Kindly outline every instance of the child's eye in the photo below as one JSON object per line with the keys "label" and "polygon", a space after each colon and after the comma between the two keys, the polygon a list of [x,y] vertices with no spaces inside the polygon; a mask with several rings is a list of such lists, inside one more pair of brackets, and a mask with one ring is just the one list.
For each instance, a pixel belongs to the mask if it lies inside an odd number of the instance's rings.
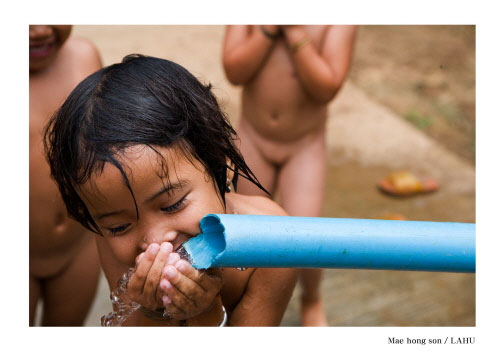
{"label": "child's eye", "polygon": [[177,211],[181,209],[185,202],[185,197],[179,200],[179,201],[172,205],[167,207],[161,208],[161,210],[168,213],[172,213]]}
{"label": "child's eye", "polygon": [[129,224],[124,224],[126,225],[117,226],[119,227],[108,228],[108,230],[112,236],[118,235],[116,234],[123,232],[127,227],[128,229]]}

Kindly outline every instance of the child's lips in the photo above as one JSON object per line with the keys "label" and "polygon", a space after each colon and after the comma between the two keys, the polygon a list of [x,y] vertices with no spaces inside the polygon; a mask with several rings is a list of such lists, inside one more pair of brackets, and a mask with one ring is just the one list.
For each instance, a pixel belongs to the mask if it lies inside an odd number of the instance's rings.
{"label": "child's lips", "polygon": [[45,57],[51,54],[55,47],[55,42],[53,41],[49,41],[51,42],[38,43],[34,44],[30,44],[29,49],[29,56],[32,57]]}

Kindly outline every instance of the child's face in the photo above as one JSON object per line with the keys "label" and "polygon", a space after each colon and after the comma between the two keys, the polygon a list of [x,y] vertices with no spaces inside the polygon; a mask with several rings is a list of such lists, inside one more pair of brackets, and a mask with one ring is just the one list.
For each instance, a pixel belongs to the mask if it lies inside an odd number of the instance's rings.
{"label": "child's face", "polygon": [[211,177],[207,174],[200,163],[194,159],[194,166],[178,148],[168,148],[154,147],[164,156],[168,173],[168,181],[164,176],[161,159],[154,151],[144,145],[137,145],[127,149],[119,158],[126,173],[136,200],[140,219],[136,218],[136,209],[130,192],[124,183],[122,175],[115,166],[106,163],[102,173],[94,174],[88,182],[78,188],[79,193],[93,218],[99,227],[117,259],[128,266],[133,266],[137,255],[144,251],[150,243],[171,242],[175,251],[184,242],[200,233],[199,223],[202,217],[209,213],[225,213],[225,209]]}
{"label": "child's face", "polygon": [[29,66],[30,72],[38,71],[50,65],[54,60],[58,51],[70,35],[72,26],[68,25],[29,25]]}

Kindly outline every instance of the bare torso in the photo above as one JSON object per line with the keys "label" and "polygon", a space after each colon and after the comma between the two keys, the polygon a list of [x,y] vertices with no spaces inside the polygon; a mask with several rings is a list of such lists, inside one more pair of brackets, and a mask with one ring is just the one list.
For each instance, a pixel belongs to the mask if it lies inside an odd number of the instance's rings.
{"label": "bare torso", "polygon": [[63,102],[72,89],[87,75],[99,68],[92,64],[88,64],[80,52],[86,50],[87,42],[77,39],[69,39],[61,49],[54,63],[44,71],[30,75],[30,140],[29,163],[29,208],[30,220],[29,224],[30,274],[39,278],[52,276],[61,271],[82,248],[82,244],[88,244],[89,240],[87,231],[77,222],[68,218],[66,210],[56,185],[50,177],[50,170],[44,155],[43,142],[43,131],[51,115]]}
{"label": "bare torso", "polygon": [[[312,99],[303,88],[293,63],[290,52],[287,48],[284,39],[280,38],[276,42],[265,62],[255,77],[245,84],[242,96],[242,120],[249,122],[252,126],[263,138],[274,141],[283,142],[294,141],[308,134],[317,132],[323,129],[327,115],[327,106]],[[320,50],[326,34],[327,26],[305,26],[305,30],[310,38],[313,46]]]}

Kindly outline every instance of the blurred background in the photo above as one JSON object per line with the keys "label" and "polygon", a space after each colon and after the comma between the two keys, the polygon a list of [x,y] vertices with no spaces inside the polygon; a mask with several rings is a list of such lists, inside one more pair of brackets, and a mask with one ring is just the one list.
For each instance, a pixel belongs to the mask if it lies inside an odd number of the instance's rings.
{"label": "blurred background", "polygon": [[[328,134],[329,163],[327,193],[324,216],[351,218],[380,218],[387,215],[399,214],[413,220],[460,222],[475,222],[475,26],[359,26],[352,65],[347,82],[329,107]],[[475,326],[475,274],[349,270],[326,270],[322,290],[330,326]],[[224,110],[234,125],[239,117],[240,89],[229,84],[224,75],[221,58],[225,26],[74,26],[72,36],[84,37],[94,42],[99,50],[105,66],[120,61],[126,54],[137,53],[165,58],[180,63],[206,84],[210,82]],[[377,190],[376,183],[391,172],[405,169],[421,176],[431,176],[440,182],[441,188],[435,193],[407,198],[395,198],[384,195]],[[97,297],[86,322],[86,326],[99,326],[101,316],[111,311],[107,283],[102,276]],[[300,326],[298,286],[281,325]]]}

